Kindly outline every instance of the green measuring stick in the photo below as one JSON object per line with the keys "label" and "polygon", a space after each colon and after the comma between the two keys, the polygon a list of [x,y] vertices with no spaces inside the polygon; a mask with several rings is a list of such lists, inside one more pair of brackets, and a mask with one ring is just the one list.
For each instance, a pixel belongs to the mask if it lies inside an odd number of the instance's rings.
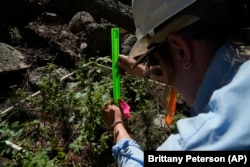
{"label": "green measuring stick", "polygon": [[119,52],[120,48],[119,46],[120,42],[119,35],[119,28],[113,28],[111,29],[112,49],[112,68],[113,86],[113,99],[115,104],[117,104],[119,103],[120,95],[120,75],[119,68],[117,64],[117,63],[119,59]]}

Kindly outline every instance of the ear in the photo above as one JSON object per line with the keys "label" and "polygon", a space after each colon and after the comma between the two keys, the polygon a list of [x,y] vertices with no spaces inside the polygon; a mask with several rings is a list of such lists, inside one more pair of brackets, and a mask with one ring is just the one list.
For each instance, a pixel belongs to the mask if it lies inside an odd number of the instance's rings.
{"label": "ear", "polygon": [[175,54],[175,55],[179,55],[181,60],[182,60],[183,65],[190,64],[191,62],[191,48],[187,41],[180,35],[175,33],[173,33],[168,36],[168,41]]}

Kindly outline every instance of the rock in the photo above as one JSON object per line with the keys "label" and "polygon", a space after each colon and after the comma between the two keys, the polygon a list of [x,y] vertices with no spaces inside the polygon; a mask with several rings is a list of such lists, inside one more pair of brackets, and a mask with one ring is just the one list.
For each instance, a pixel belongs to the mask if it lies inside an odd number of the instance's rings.
{"label": "rock", "polygon": [[17,50],[13,47],[9,45],[4,43],[0,43],[0,72],[5,72],[16,71],[30,67],[24,62],[25,58],[22,54],[22,53]]}
{"label": "rock", "polygon": [[13,47],[9,45],[4,43],[0,43],[0,76],[1,80],[0,93],[1,98],[9,93],[9,90],[11,86],[16,85],[21,85],[21,84],[23,81],[23,74],[24,72],[29,66],[24,62],[25,58],[22,53],[17,50]]}
{"label": "rock", "polygon": [[137,40],[135,35],[130,34],[128,35],[127,36],[122,44],[121,49],[122,49],[121,52],[123,54],[128,55],[133,45],[136,41]]}
{"label": "rock", "polygon": [[[49,75],[46,71],[47,71],[46,67],[37,67],[39,68],[35,68],[29,72],[28,76],[30,85],[31,86],[35,89],[37,89],[42,77],[47,77],[48,79]],[[69,74],[70,73],[66,68],[62,67],[55,67],[55,70],[52,72],[55,72],[58,76],[59,77],[61,78]]]}
{"label": "rock", "polygon": [[79,32],[83,31],[85,26],[91,23],[95,23],[95,21],[93,17],[87,12],[83,11],[79,12],[73,16],[73,17],[70,21],[68,27],[71,32],[75,34],[79,33]]}
{"label": "rock", "polygon": [[[91,23],[86,26],[86,42],[88,45],[86,49],[87,52],[92,52],[97,53],[100,55],[110,55],[111,51],[111,28],[114,27],[112,24],[107,24]],[[83,40],[82,42],[84,42]]]}
{"label": "rock", "polygon": [[154,125],[155,125],[161,128],[167,128],[167,126],[165,122],[165,116],[161,114],[157,114],[154,119]]}
{"label": "rock", "polygon": [[44,12],[42,17],[44,22],[47,24],[54,24],[60,21],[60,18],[57,14],[48,12]]}

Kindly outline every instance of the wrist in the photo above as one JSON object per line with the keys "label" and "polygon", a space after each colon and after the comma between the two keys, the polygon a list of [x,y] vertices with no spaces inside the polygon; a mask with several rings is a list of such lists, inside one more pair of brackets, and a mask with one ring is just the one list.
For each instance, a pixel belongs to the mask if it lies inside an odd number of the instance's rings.
{"label": "wrist", "polygon": [[118,124],[123,124],[123,121],[121,120],[117,121],[115,121],[111,126],[112,131]]}
{"label": "wrist", "polygon": [[113,129],[113,134],[114,142],[116,143],[120,140],[124,138],[130,138],[130,137],[127,132],[123,124],[124,123],[117,123],[115,127]]}

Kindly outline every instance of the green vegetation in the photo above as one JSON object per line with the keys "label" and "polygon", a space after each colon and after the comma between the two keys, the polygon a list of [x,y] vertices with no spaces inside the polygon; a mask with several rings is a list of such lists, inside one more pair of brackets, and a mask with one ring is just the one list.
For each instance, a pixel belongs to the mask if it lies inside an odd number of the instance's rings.
{"label": "green vegetation", "polygon": [[[83,60],[79,64],[70,78],[62,81],[60,77],[55,71],[55,65],[49,64],[43,78],[41,78],[39,86],[39,94],[31,98],[29,93],[23,91],[16,87],[13,87],[13,93],[9,102],[10,105],[15,105],[14,109],[0,116],[0,165],[7,166],[43,167],[68,166],[76,167],[81,166],[116,166],[111,150],[113,143],[113,139],[108,129],[105,125],[101,117],[101,110],[105,103],[112,98],[112,91],[111,64],[111,59],[107,56],[102,58]],[[144,150],[154,150],[176,127],[160,127],[153,124],[154,118],[157,114],[165,114],[157,97],[162,89],[161,85],[140,79],[135,79],[128,76],[121,77],[122,98],[130,104],[133,118],[129,120],[124,120],[126,125],[133,138],[137,140]],[[23,149],[19,150],[7,145],[6,141],[12,142]]]}

